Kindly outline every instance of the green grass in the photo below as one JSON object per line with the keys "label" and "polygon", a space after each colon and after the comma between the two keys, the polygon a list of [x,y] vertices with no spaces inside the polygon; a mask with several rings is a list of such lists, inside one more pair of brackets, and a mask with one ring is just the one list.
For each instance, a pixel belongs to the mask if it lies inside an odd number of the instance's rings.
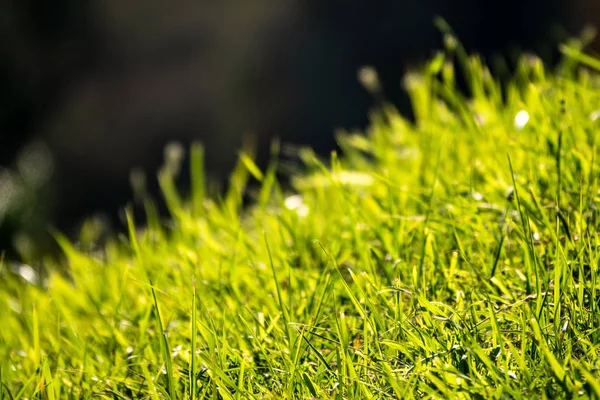
{"label": "green grass", "polygon": [[[86,252],[59,236],[69,273],[60,265],[48,265],[49,275],[36,283],[26,267],[16,270],[7,260],[0,265],[0,400],[102,398],[110,399],[411,398],[600,398],[600,298],[599,173],[597,140],[600,127],[600,61],[581,54],[576,46],[564,47],[565,60],[551,73],[535,57],[524,57],[510,82],[499,84],[477,56],[468,56],[453,41],[420,71],[407,75],[405,83],[412,100],[416,122],[409,122],[388,105],[374,113],[367,134],[339,134],[340,154],[321,161],[309,150],[302,150],[303,172],[292,176],[293,191],[284,190],[276,179],[277,161],[262,172],[247,154],[241,157],[225,195],[217,199],[206,197],[201,146],[191,150],[191,196],[179,196],[174,183],[175,168],[166,165],[158,177],[172,216],[168,223],[161,222],[151,201],[147,200],[148,225],[143,227],[129,214],[129,236],[114,238],[101,248]],[[469,95],[462,95],[455,85],[455,65],[462,65]],[[242,200],[244,194],[253,199],[248,207]]]}

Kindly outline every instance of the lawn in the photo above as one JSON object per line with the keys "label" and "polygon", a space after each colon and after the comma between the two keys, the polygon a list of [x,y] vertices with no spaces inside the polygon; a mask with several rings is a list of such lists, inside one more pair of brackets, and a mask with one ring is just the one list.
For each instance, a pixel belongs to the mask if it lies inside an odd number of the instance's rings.
{"label": "lawn", "polygon": [[[424,67],[407,75],[404,84],[412,100],[414,120],[409,120],[385,103],[372,113],[370,128],[364,134],[339,133],[339,151],[324,161],[308,149],[301,150],[302,170],[292,175],[290,188],[278,183],[277,145],[270,167],[261,171],[247,154],[241,155],[224,196],[207,196],[201,145],[190,149],[191,192],[180,196],[175,185],[178,164],[169,161],[158,176],[171,216],[168,223],[160,219],[151,199],[146,201],[147,225],[128,212],[129,234],[91,248],[56,235],[65,255],[64,263],[46,263],[47,274],[4,260],[0,265],[0,399],[196,399],[509,398],[600,398],[600,255],[598,134],[600,130],[600,61],[583,54],[576,43],[562,47],[564,60],[551,72],[533,55],[524,56],[511,79],[499,82],[477,56],[467,56],[458,43],[448,37],[447,48]],[[367,89],[378,91],[376,74],[366,69],[361,75]],[[460,76],[468,90],[457,89]]]}

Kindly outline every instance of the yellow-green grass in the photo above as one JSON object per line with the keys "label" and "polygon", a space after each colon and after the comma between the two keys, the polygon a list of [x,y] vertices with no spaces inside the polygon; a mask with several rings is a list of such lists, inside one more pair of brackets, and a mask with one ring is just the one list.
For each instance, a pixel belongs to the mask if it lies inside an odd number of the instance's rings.
{"label": "yellow-green grass", "polygon": [[[169,223],[161,222],[152,203],[147,201],[148,223],[144,226],[129,215],[129,237],[115,238],[96,251],[85,251],[59,236],[67,265],[47,265],[48,276],[36,281],[27,267],[3,262],[0,267],[0,399],[146,398],[150,399],[371,398],[600,398],[599,175],[597,140],[600,128],[600,61],[581,54],[577,47],[564,47],[565,60],[551,73],[534,56],[523,57],[512,80],[500,84],[477,56],[468,56],[453,42],[450,47],[404,81],[412,100],[415,122],[407,121],[390,106],[381,105],[365,135],[339,134],[340,153],[322,161],[307,149],[300,154],[306,165],[302,173],[292,176],[293,191],[283,189],[276,179],[277,161],[263,172],[244,154],[232,175],[227,193],[221,198],[206,198],[201,146],[191,148],[191,195],[185,199],[176,192],[172,168],[164,168],[158,177],[172,216]],[[455,77],[464,74],[468,95],[456,88]]]}

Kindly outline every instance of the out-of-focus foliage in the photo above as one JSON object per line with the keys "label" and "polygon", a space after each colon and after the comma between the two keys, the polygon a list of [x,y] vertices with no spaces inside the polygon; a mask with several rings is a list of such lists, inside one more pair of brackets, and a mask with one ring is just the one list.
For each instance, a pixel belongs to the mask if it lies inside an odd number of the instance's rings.
{"label": "out-of-focus foliage", "polygon": [[[391,0],[302,1],[256,0],[242,4],[237,0],[181,0],[176,3],[158,0],[56,0],[7,0],[0,2],[0,165],[7,167],[16,160],[19,148],[30,141],[43,140],[55,158],[52,191],[39,196],[35,207],[47,209],[37,224],[43,231],[49,223],[71,233],[82,217],[103,211],[116,223],[117,211],[131,196],[127,175],[133,166],[152,174],[160,165],[163,147],[173,139],[187,144],[200,139],[210,150],[206,158],[207,170],[215,180],[225,180],[242,144],[241,136],[250,134],[258,136],[257,164],[264,166],[268,157],[268,143],[277,135],[284,143],[309,144],[320,154],[335,146],[330,132],[337,127],[364,129],[372,99],[356,80],[356,71],[365,64],[376,67],[387,99],[408,113],[409,103],[399,84],[407,67],[430,56],[432,49],[440,46],[440,35],[432,23],[435,14],[444,16],[469,48],[489,56],[497,52],[507,57],[513,66],[515,47],[534,51],[551,61],[553,45],[565,36],[561,26],[575,34],[585,22],[578,17],[580,5],[589,0],[534,0],[524,1],[436,0],[417,2]],[[0,229],[18,234],[28,225],[18,224]],[[11,234],[1,234],[0,247],[12,246]],[[148,180],[148,190],[155,195],[159,193],[154,179]]]}

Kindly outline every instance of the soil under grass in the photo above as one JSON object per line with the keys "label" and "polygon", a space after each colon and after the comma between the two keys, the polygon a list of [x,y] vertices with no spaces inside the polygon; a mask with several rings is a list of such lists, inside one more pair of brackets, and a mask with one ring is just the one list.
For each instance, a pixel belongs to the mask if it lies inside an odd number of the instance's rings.
{"label": "soil under grass", "polygon": [[[413,103],[415,122],[409,122],[388,105],[374,113],[367,135],[342,134],[338,137],[341,154],[321,161],[308,150],[302,152],[306,171],[292,178],[294,193],[285,192],[276,180],[277,161],[261,172],[248,156],[242,156],[223,199],[205,197],[202,147],[191,149],[192,194],[184,199],[175,191],[173,167],[163,169],[158,178],[173,218],[168,225],[161,222],[151,201],[147,201],[148,225],[141,229],[130,216],[128,238],[115,238],[97,251],[85,251],[59,236],[69,274],[62,265],[48,265],[49,275],[41,280],[30,267],[0,263],[0,399],[147,398],[152,399],[367,398],[600,398],[599,174],[597,140],[600,129],[600,61],[583,55],[575,45],[562,48],[566,56],[555,72],[548,72],[537,58],[525,56],[511,81],[500,85],[477,56],[468,56],[454,41],[419,72],[408,75],[405,82]],[[455,74],[465,75],[470,95],[466,96],[456,88]],[[252,206],[242,206],[242,196],[251,194]]]}

